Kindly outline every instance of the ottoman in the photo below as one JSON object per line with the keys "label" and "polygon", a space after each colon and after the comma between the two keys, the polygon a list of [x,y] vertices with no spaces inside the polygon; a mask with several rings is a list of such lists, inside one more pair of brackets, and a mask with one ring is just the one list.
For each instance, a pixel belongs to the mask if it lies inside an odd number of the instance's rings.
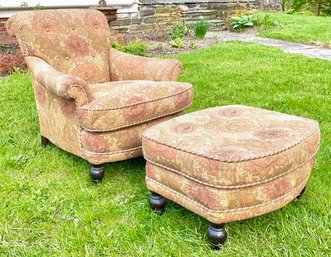
{"label": "ottoman", "polygon": [[144,132],[142,142],[144,158],[146,159],[146,184],[152,194],[149,200],[151,208],[161,212],[165,206],[165,198],[169,199],[199,215],[211,222],[207,234],[213,248],[218,249],[226,239],[227,235],[224,224],[233,221],[255,217],[281,208],[302,194],[309,177],[320,142],[320,133],[318,123],[308,119],[252,107],[237,105],[232,105],[202,110],[171,119],[151,127]]}

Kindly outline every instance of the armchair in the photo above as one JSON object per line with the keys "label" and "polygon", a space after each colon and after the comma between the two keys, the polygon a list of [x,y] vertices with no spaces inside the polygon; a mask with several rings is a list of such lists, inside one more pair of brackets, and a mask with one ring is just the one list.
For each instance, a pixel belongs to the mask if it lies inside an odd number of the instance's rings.
{"label": "armchair", "polygon": [[187,107],[191,104],[193,95],[192,84],[175,82],[182,69],[180,62],[173,59],[164,59],[140,57],[126,54],[111,48],[111,39],[106,19],[101,12],[94,10],[40,10],[21,12],[10,17],[7,23],[7,29],[11,35],[16,36],[32,76],[32,81],[39,118],[42,145],[45,146],[50,142],[62,149],[86,160],[91,164],[90,174],[94,183],[102,181],[104,174],[102,164],[136,157],[142,155],[141,140],[143,131],[152,125],[179,115]]}

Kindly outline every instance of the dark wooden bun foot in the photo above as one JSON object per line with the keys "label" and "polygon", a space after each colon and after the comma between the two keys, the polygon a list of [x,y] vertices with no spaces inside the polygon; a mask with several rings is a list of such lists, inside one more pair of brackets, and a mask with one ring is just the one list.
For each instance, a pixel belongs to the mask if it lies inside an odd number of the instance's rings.
{"label": "dark wooden bun foot", "polygon": [[303,188],[303,189],[296,198],[296,199],[300,199],[303,195],[306,189],[306,187]]}
{"label": "dark wooden bun foot", "polygon": [[210,242],[213,250],[219,250],[227,238],[227,232],[225,228],[224,224],[214,224],[212,222],[207,231],[207,235]]}
{"label": "dark wooden bun foot", "polygon": [[149,204],[152,210],[156,212],[162,214],[165,208],[165,198],[157,193],[151,192],[151,195],[149,199]]}
{"label": "dark wooden bun foot", "polygon": [[98,166],[92,165],[92,166],[90,170],[90,176],[91,178],[93,183],[99,183],[103,180],[104,174],[104,170],[102,166]]}

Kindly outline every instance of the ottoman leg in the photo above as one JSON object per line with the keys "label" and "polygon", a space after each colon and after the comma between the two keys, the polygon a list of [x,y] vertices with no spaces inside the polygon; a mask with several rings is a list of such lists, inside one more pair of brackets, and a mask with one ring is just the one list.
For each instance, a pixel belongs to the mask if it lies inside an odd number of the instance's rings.
{"label": "ottoman leg", "polygon": [[104,175],[104,171],[103,166],[93,165],[92,166],[90,169],[90,176],[92,180],[93,183],[100,183],[103,179]]}
{"label": "ottoman leg", "polygon": [[162,214],[165,208],[165,198],[162,196],[154,192],[151,192],[151,195],[149,199],[149,204],[152,210],[156,212]]}
{"label": "ottoman leg", "polygon": [[49,143],[50,145],[50,141],[48,140],[49,139],[43,136],[41,136],[41,145],[43,148],[47,146]]}
{"label": "ottoman leg", "polygon": [[211,243],[211,245],[212,249],[217,250],[221,249],[220,248],[226,240],[227,238],[227,232],[224,224],[217,224],[211,223],[207,231],[207,235],[209,240]]}
{"label": "ottoman leg", "polygon": [[296,199],[300,199],[303,195],[306,189],[306,187],[303,188],[303,189],[296,198]]}

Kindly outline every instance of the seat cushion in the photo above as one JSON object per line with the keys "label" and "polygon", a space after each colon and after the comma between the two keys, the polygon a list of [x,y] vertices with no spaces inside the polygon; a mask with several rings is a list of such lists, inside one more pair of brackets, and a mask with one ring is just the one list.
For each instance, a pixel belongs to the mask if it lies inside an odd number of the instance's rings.
{"label": "seat cushion", "polygon": [[218,107],[199,111],[175,118],[152,127],[144,132],[143,143],[144,157],[152,164],[168,169],[199,182],[215,187],[236,187],[252,185],[273,179],[312,160],[318,150],[320,133],[317,122],[303,118],[257,108],[237,105],[233,106]]}
{"label": "seat cushion", "polygon": [[180,112],[191,104],[193,95],[192,85],[187,83],[171,82],[137,81],[122,81],[118,82],[113,82],[98,84],[92,84],[90,87],[94,100],[90,103],[79,108],[79,118],[81,127],[88,131],[96,132],[111,131],[143,123],[147,121],[166,116],[172,114]]}

